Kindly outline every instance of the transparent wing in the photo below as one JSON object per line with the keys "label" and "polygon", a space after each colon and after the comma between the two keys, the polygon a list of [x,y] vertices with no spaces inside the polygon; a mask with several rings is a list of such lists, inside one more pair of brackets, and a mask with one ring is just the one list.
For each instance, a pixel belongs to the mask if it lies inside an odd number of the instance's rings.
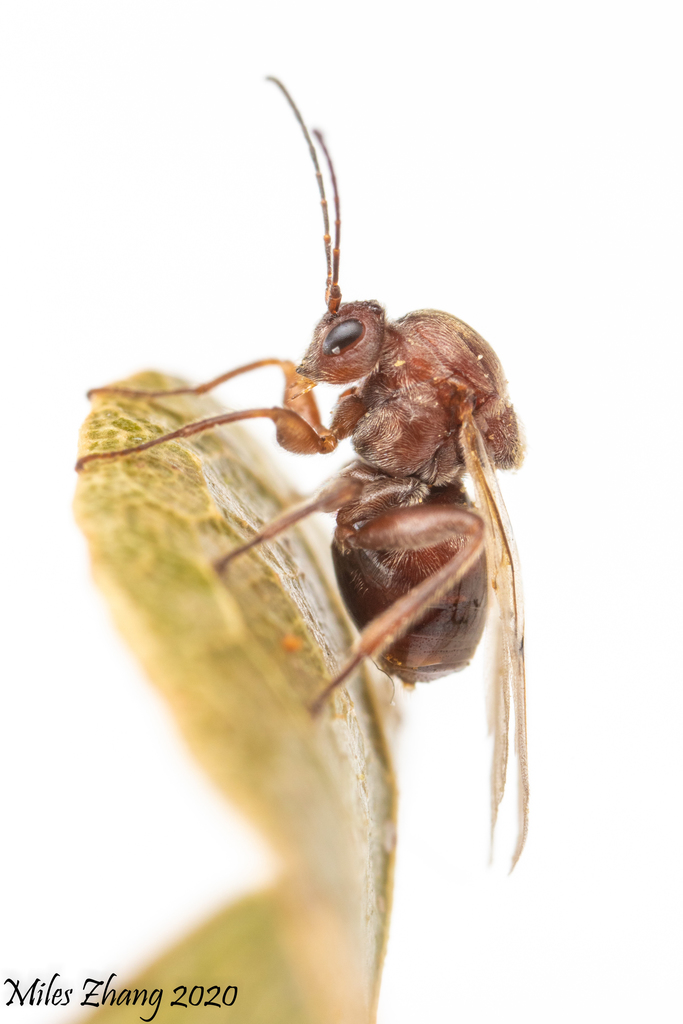
{"label": "transparent wing", "polygon": [[489,460],[481,433],[469,415],[463,424],[460,435],[467,471],[472,481],[476,507],[484,519],[487,529],[486,549],[490,583],[499,612],[495,638],[495,663],[491,677],[489,693],[489,724],[494,736],[494,755],[492,771],[492,829],[495,824],[505,785],[508,754],[508,740],[511,696],[514,704],[515,724],[515,740],[519,777],[519,832],[511,869],[516,865],[525,844],[528,828],[529,795],[524,654],[524,616],[518,555],[512,531],[495,472]]}

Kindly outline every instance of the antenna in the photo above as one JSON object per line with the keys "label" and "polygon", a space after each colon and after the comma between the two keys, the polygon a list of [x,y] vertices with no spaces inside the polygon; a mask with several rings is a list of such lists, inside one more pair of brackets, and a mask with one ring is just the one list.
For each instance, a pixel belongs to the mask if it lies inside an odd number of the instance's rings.
{"label": "antenna", "polygon": [[315,133],[325,153],[333,183],[336,213],[335,230],[335,268],[333,273],[328,205],[325,193],[323,179],[315,147],[301,115],[289,92],[280,80],[272,76],[267,76],[266,80],[272,82],[280,89],[290,106],[304,134],[315,169],[321,201],[324,225],[324,241],[327,270],[327,277],[325,299],[329,311],[336,316],[341,300],[341,294],[338,283],[340,223],[339,214],[339,202],[335,175],[330,158],[320,133]]}
{"label": "antenna", "polygon": [[326,300],[329,312],[336,314],[341,303],[341,292],[339,286],[340,240],[341,221],[340,216],[340,203],[336,176],[333,163],[322,134],[319,130],[314,129],[313,134],[321,147],[326,159],[333,187],[335,210],[335,241],[332,253],[333,259],[331,284],[326,293]]}

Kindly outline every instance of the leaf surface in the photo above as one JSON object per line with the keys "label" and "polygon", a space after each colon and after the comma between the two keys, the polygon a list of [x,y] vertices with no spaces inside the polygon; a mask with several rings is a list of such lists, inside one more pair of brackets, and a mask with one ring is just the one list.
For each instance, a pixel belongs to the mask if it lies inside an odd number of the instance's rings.
{"label": "leaf surface", "polygon": [[[306,710],[349,649],[351,637],[335,588],[329,583],[314,530],[302,527],[235,560],[225,578],[218,578],[211,563],[298,499],[246,432],[232,425],[115,460],[89,463],[79,476],[74,513],[89,543],[95,580],[107,598],[117,626],[172,710],[188,746],[221,791],[253,822],[279,860],[277,884],[226,909],[126,985],[165,990],[155,1021],[212,1013],[211,1008],[170,1008],[176,985],[238,985],[238,998],[228,1012],[231,1020],[264,1024],[357,1024],[374,1019],[391,902],[396,797],[387,734],[391,690],[368,668],[358,673],[347,690],[341,688],[317,721]],[[150,399],[100,395],[82,429],[79,455],[131,446],[220,411],[210,397],[179,396]],[[135,388],[173,388],[183,383],[159,374],[146,372],[120,384]],[[123,1005],[95,1013],[138,1020],[140,1008]]]}

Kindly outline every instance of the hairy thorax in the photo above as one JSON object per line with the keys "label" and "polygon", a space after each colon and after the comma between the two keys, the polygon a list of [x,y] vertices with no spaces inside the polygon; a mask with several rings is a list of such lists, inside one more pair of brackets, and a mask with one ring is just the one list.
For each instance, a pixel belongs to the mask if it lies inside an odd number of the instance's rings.
{"label": "hairy thorax", "polygon": [[496,355],[483,338],[456,317],[425,309],[387,326],[384,347],[378,364],[357,388],[355,394],[365,411],[353,430],[353,447],[364,460],[391,476],[414,476],[431,485],[442,485],[455,480],[465,467],[458,439],[465,407],[474,402],[474,418],[484,438],[492,463],[499,468],[512,468],[520,464],[523,450],[516,417],[508,399],[505,377]]}
{"label": "hairy thorax", "polygon": [[454,387],[444,384],[437,386],[430,381],[408,384],[395,390],[388,399],[373,395],[371,387],[362,390],[362,396],[366,403],[367,412],[359,422],[353,436],[354,447],[359,456],[375,467],[392,476],[414,476],[429,484],[447,483],[455,478],[463,465],[457,444],[458,419],[457,409],[452,400]]}

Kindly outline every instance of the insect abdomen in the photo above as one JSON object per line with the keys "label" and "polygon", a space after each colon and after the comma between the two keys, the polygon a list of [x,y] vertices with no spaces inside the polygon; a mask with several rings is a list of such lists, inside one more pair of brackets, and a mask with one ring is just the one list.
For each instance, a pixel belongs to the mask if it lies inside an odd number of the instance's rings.
{"label": "insect abdomen", "polygon": [[[483,554],[461,581],[434,605],[410,628],[409,632],[387,650],[378,660],[382,668],[409,684],[421,681],[429,681],[462,669],[469,664],[482,635],[486,619],[487,579],[485,556]],[[403,552],[355,550],[341,551],[338,545],[333,545],[333,557],[339,588],[348,610],[356,626],[360,629],[424,579],[430,576],[457,552],[457,541],[418,551]]]}

